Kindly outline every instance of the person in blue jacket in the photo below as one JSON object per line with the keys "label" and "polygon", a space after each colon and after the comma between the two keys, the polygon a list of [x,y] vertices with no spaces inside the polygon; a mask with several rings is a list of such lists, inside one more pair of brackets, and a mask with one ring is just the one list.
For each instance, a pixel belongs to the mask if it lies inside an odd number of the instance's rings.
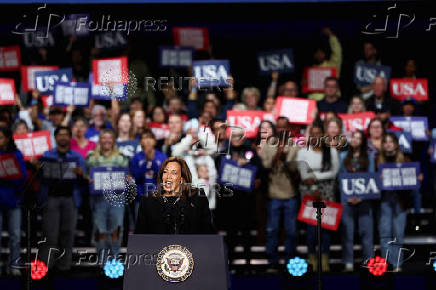
{"label": "person in blue jacket", "polygon": [[[42,224],[43,238],[45,242],[41,244],[40,258],[46,263],[49,269],[55,266],[62,271],[66,271],[71,268],[72,256],[72,249],[77,217],[77,213],[82,201],[81,193],[84,186],[88,184],[89,179],[85,173],[86,171],[85,162],[82,156],[77,152],[70,149],[70,142],[72,137],[72,133],[70,127],[58,126],[54,133],[57,147],[44,153],[41,159],[41,166],[43,175],[41,181],[41,188],[38,197],[38,201],[42,208]],[[50,249],[58,249],[54,251]]]}
{"label": "person in blue jacket", "polygon": [[[16,267],[19,261],[20,255],[20,243],[21,221],[21,210],[20,205],[21,199],[21,195],[27,175],[26,167],[24,161],[22,153],[17,148],[12,138],[12,132],[10,128],[4,127],[0,127],[0,157],[6,158],[6,155],[13,157],[18,164],[19,168],[17,168],[20,172],[12,172],[15,176],[19,175],[19,177],[14,179],[7,179],[5,175],[2,174],[0,178],[0,234],[2,231],[3,217],[8,218],[9,248],[11,253],[9,258],[11,267],[9,268],[10,272],[13,276],[18,276],[21,274],[20,270]],[[2,170],[10,170],[12,167],[2,162]],[[2,271],[2,266],[0,260],[0,276]]]}
{"label": "person in blue jacket", "polygon": [[157,188],[156,179],[162,164],[168,157],[160,151],[155,149],[156,143],[156,139],[153,133],[147,129],[141,135],[140,143],[142,148],[142,151],[135,154],[130,161],[130,171],[135,180],[137,187],[138,197],[135,203],[135,221],[138,213],[140,197],[145,194],[153,192]]}

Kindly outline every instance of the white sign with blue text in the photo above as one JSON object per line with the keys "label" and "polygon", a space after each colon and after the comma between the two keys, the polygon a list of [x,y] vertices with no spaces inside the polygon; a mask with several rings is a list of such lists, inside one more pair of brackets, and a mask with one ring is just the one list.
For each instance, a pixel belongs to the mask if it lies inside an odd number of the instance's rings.
{"label": "white sign with blue text", "polygon": [[54,90],[54,86],[57,81],[67,82],[71,82],[73,77],[72,68],[66,68],[62,69],[49,71],[38,71],[34,73],[34,84],[35,88],[39,91],[41,95],[52,95]]}
{"label": "white sign with blue text", "polygon": [[293,49],[282,49],[280,50],[275,50],[271,51],[259,52],[257,56],[258,60],[259,73],[262,75],[267,75],[275,71],[281,73],[291,73],[295,71],[295,66],[293,56]]}
{"label": "white sign with blue text", "polygon": [[354,173],[341,173],[339,176],[339,184],[341,195],[341,202],[344,203],[348,200],[356,197],[362,200],[380,199],[381,195],[380,186],[380,181],[379,177],[377,173],[359,172]]}
{"label": "white sign with blue text", "polygon": [[193,61],[193,73],[199,88],[210,87],[226,87],[230,85],[229,81],[230,73],[230,65],[229,60],[206,60],[202,61]]}
{"label": "white sign with blue text", "polygon": [[371,85],[375,77],[382,77],[386,79],[386,84],[388,84],[391,74],[391,67],[382,65],[376,65],[366,64],[362,62],[356,62],[354,69],[354,82],[356,85],[365,86]]}
{"label": "white sign with blue text", "polygon": [[54,87],[53,104],[56,106],[66,106],[73,105],[79,107],[89,107],[89,102],[91,87],[90,83],[85,83],[77,82],[79,83],[71,82],[56,82]]}
{"label": "white sign with blue text", "polygon": [[104,166],[100,167],[94,167],[90,169],[90,176],[93,181],[90,185],[90,194],[102,194],[106,191],[112,193],[110,194],[117,193],[115,194],[123,193],[126,189],[126,177],[128,172],[127,168],[119,167]]}
{"label": "white sign with blue text", "polygon": [[420,167],[419,162],[406,162],[402,163],[385,163],[379,165],[379,171],[382,180],[381,187],[384,190],[415,190],[419,189],[420,185],[418,178],[420,171]]}
{"label": "white sign with blue text", "polygon": [[159,46],[159,63],[161,68],[183,68],[191,66],[193,57],[194,49],[193,47],[171,46]]}
{"label": "white sign with blue text", "polygon": [[103,100],[110,100],[113,98],[115,98],[119,100],[125,100],[127,97],[127,85],[123,84],[114,84],[110,86],[108,85],[98,85],[94,84],[93,77],[93,73],[89,73],[89,82],[91,85],[91,97],[92,99]]}

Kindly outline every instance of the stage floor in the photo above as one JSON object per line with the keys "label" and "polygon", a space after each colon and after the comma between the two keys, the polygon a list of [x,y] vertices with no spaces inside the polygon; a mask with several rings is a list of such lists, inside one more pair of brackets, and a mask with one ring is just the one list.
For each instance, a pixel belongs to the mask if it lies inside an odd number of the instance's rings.
{"label": "stage floor", "polygon": [[[360,273],[347,274],[331,273],[323,275],[323,290],[348,290],[352,289],[361,290],[389,289],[396,290],[431,290],[436,289],[436,272],[430,271],[423,273],[387,273],[380,277],[375,277],[363,271]],[[68,273],[58,273],[54,276],[48,277],[38,281],[32,281],[32,290],[46,290],[50,289],[57,290],[89,290],[93,289],[112,290],[122,289],[122,278],[116,279],[107,278],[95,271],[77,273],[73,271]],[[313,274],[307,274],[301,277],[292,277],[288,274],[284,273],[275,275],[257,275],[245,276],[235,275],[231,276],[231,290],[272,290],[303,289],[312,290],[316,289],[317,276]],[[0,289],[14,290],[25,289],[24,278],[16,279],[0,278]],[[192,289],[195,290],[208,290],[206,289]],[[149,289],[145,287],[141,289]]]}

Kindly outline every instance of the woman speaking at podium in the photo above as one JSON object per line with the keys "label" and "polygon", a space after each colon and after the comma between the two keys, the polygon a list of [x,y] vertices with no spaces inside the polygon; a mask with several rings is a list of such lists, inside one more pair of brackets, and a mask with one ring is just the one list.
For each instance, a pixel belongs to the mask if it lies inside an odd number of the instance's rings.
{"label": "woman speaking at podium", "polygon": [[192,180],[191,173],[186,163],[182,158],[176,157],[171,157],[163,162],[157,177],[157,189],[152,194],[144,195],[141,200],[135,230],[135,234],[213,234],[215,231],[212,221],[207,198],[203,190],[195,187],[191,185]]}

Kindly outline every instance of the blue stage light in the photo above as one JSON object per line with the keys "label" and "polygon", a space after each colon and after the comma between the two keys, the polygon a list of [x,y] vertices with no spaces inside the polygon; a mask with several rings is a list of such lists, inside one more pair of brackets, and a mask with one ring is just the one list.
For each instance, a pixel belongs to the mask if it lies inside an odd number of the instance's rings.
{"label": "blue stage light", "polygon": [[124,265],[119,261],[115,259],[111,259],[113,260],[108,260],[105,265],[104,268],[105,275],[109,277],[110,278],[118,278],[122,276],[123,276],[124,270]]}
{"label": "blue stage light", "polygon": [[288,264],[287,265],[287,269],[291,276],[302,276],[307,272],[308,266],[307,262],[304,259],[297,257],[294,258],[289,260]]}
{"label": "blue stage light", "polygon": [[436,260],[433,264],[433,267],[436,272]]}

